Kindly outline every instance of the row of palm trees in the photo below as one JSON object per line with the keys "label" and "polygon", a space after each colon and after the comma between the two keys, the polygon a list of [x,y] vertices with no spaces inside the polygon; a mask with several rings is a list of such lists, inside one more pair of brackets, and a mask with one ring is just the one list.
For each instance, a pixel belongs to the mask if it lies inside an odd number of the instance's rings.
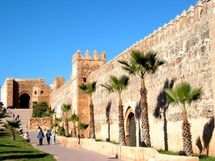
{"label": "row of palm trees", "polygon": [[[150,147],[151,145],[149,120],[148,115],[147,90],[145,84],[145,79],[147,75],[153,74],[157,71],[158,67],[166,63],[162,60],[157,58],[157,53],[152,51],[145,52],[136,51],[132,51],[130,55],[131,57],[130,61],[121,60],[117,61],[122,65],[122,69],[128,72],[129,76],[136,75],[140,77],[141,81],[139,106],[141,110],[141,117],[143,140],[145,146]],[[182,134],[183,140],[183,148],[184,152],[188,155],[192,154],[192,142],[190,129],[190,125],[188,121],[188,107],[187,105],[196,100],[200,98],[202,92],[201,88],[192,88],[190,84],[185,82],[179,84],[173,89],[164,89],[170,103],[174,103],[178,105],[182,111],[183,120],[183,124],[182,128],[183,132]],[[129,82],[129,77],[125,75],[118,77],[114,76],[110,76],[110,82],[100,85],[105,88],[110,92],[116,92],[118,96],[118,107],[119,129],[119,142],[122,146],[126,144],[125,139],[124,120],[123,109],[123,105],[121,95],[124,89],[128,86]],[[96,91],[96,82],[83,83],[79,86],[85,93],[89,95],[90,99],[89,112],[90,110],[90,138],[95,138],[95,131],[94,112],[94,108],[92,100],[92,93]]]}
{"label": "row of palm trees", "polygon": [[[56,125],[57,127],[59,122],[63,121],[63,126],[65,130],[65,136],[69,136],[69,122],[70,120],[73,124],[73,132],[72,134],[74,137],[81,136],[79,137],[83,136],[83,130],[85,130],[88,126],[89,125],[80,122],[79,123],[80,119],[78,115],[74,113],[71,115],[70,116],[71,105],[69,104],[64,104],[61,106],[62,114],[62,119],[58,120],[60,119],[55,119]],[[77,130],[78,128],[78,132],[77,134]],[[76,127],[77,122],[78,124]]]}

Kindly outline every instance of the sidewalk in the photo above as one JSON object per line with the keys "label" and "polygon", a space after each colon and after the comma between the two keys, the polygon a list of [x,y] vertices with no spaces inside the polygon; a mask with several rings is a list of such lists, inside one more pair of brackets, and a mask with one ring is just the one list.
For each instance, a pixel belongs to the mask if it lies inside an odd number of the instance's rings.
{"label": "sidewalk", "polygon": [[39,149],[46,152],[51,154],[55,156],[55,158],[59,161],[122,161],[118,159],[117,159],[113,156],[105,155],[101,154],[91,151],[80,148],[75,148],[71,149],[61,146],[58,142],[54,145],[47,145],[46,138],[43,141],[44,145],[42,146],[37,146],[38,142],[37,138],[36,137],[37,135],[35,131],[29,131],[29,134],[31,139],[31,143]]}

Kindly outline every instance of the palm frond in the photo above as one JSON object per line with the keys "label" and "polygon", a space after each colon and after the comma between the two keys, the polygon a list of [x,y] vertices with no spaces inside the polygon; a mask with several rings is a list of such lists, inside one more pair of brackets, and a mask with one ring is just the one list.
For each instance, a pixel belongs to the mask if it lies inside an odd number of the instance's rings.
{"label": "palm frond", "polygon": [[142,72],[140,73],[153,73],[157,70],[159,66],[165,63],[164,61],[159,59],[156,57],[157,53],[153,51],[149,51],[145,53],[144,52],[136,51],[132,51],[131,53],[132,61],[133,61],[137,64],[141,66],[141,69],[140,66],[138,70]]}
{"label": "palm frond", "polygon": [[129,63],[127,61],[123,60],[118,60],[119,63],[125,66],[129,66]]}
{"label": "palm frond", "polygon": [[113,89],[111,85],[107,84],[101,84],[102,87],[106,88],[109,92],[109,93],[113,92]]}
{"label": "palm frond", "polygon": [[129,77],[125,76],[127,75],[122,75],[119,79],[119,86],[123,89],[128,86]]}
{"label": "palm frond", "polygon": [[67,112],[71,109],[71,105],[69,104],[63,104],[61,107],[61,108],[63,112]]}
{"label": "palm frond", "polygon": [[84,91],[85,91],[87,87],[86,84],[83,83],[79,85],[79,88]]}
{"label": "palm frond", "polygon": [[96,81],[92,82],[90,82],[85,84],[83,83],[80,85],[79,86],[80,89],[84,92],[88,94],[91,94],[96,91]]}
{"label": "palm frond", "polygon": [[167,95],[171,98],[170,102],[177,102],[184,103],[188,102],[186,103],[191,103],[191,102],[196,100],[200,98],[202,94],[202,88],[192,88],[190,84],[186,82],[182,82],[178,84],[173,88],[175,89],[166,89],[164,90]]}
{"label": "palm frond", "polygon": [[164,89],[164,91],[167,96],[169,102],[172,103],[176,103],[178,100],[177,96],[175,92],[175,91],[170,88],[166,89]]}
{"label": "palm frond", "polygon": [[74,122],[79,121],[79,116],[74,113],[73,113],[70,118],[69,120]]}
{"label": "palm frond", "polygon": [[19,128],[21,124],[19,119],[18,121],[15,120],[6,120],[6,121],[3,126],[8,129],[14,129]]}
{"label": "palm frond", "polygon": [[192,97],[191,96],[189,101],[192,102],[190,101],[195,101],[201,98],[201,96],[203,92],[202,91],[202,87],[198,88],[196,88],[192,89],[191,95]]}

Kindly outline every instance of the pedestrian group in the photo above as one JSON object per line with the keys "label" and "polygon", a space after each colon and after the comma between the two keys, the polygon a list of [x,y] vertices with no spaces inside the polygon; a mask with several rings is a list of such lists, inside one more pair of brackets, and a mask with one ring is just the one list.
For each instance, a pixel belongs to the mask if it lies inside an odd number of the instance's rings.
{"label": "pedestrian group", "polygon": [[37,132],[38,132],[37,137],[39,141],[39,145],[43,145],[43,140],[45,136],[47,140],[47,144],[51,144],[49,143],[54,144],[55,144],[55,129],[53,128],[47,130],[47,132],[45,128],[44,133],[41,127],[39,126],[38,125]]}

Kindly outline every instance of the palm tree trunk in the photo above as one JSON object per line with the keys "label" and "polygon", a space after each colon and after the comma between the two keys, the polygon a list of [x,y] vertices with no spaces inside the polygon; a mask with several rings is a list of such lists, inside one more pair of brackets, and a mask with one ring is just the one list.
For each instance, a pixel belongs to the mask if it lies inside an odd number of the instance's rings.
{"label": "palm tree trunk", "polygon": [[16,139],[15,130],[13,129],[11,129],[12,135],[12,140],[15,140]]}
{"label": "palm tree trunk", "polygon": [[68,127],[69,127],[68,123],[68,119],[66,117],[65,122],[65,135],[68,136],[69,135],[69,131]]}
{"label": "palm tree trunk", "polygon": [[125,136],[124,123],[123,108],[121,97],[120,93],[119,95],[119,102],[118,107],[119,105],[118,110],[119,115],[118,113],[119,119],[119,141],[120,145],[126,145],[125,140]]}
{"label": "palm tree trunk", "polygon": [[75,122],[74,120],[73,123],[74,136],[77,137],[76,127]]}
{"label": "palm tree trunk", "polygon": [[192,139],[190,129],[190,125],[188,121],[187,116],[184,116],[183,121],[182,129],[183,145],[183,151],[184,151],[186,155],[191,155],[193,153],[192,146]]}
{"label": "palm tree trunk", "polygon": [[141,79],[141,83],[140,94],[141,95],[140,100],[140,106],[142,113],[141,111],[142,117],[141,116],[142,124],[142,131],[144,144],[148,147],[150,147],[151,146],[150,135],[149,121],[148,118],[148,112],[147,95],[147,88],[146,90],[144,79]]}
{"label": "palm tree trunk", "polygon": [[92,97],[90,95],[90,104],[89,108],[90,112],[90,138],[96,139],[95,138],[95,129],[94,114],[94,106],[92,101]]}
{"label": "palm tree trunk", "polygon": [[167,127],[167,122],[166,113],[167,107],[164,107],[163,117],[164,119],[163,132],[164,130],[164,148],[167,152],[168,150],[168,140]]}

